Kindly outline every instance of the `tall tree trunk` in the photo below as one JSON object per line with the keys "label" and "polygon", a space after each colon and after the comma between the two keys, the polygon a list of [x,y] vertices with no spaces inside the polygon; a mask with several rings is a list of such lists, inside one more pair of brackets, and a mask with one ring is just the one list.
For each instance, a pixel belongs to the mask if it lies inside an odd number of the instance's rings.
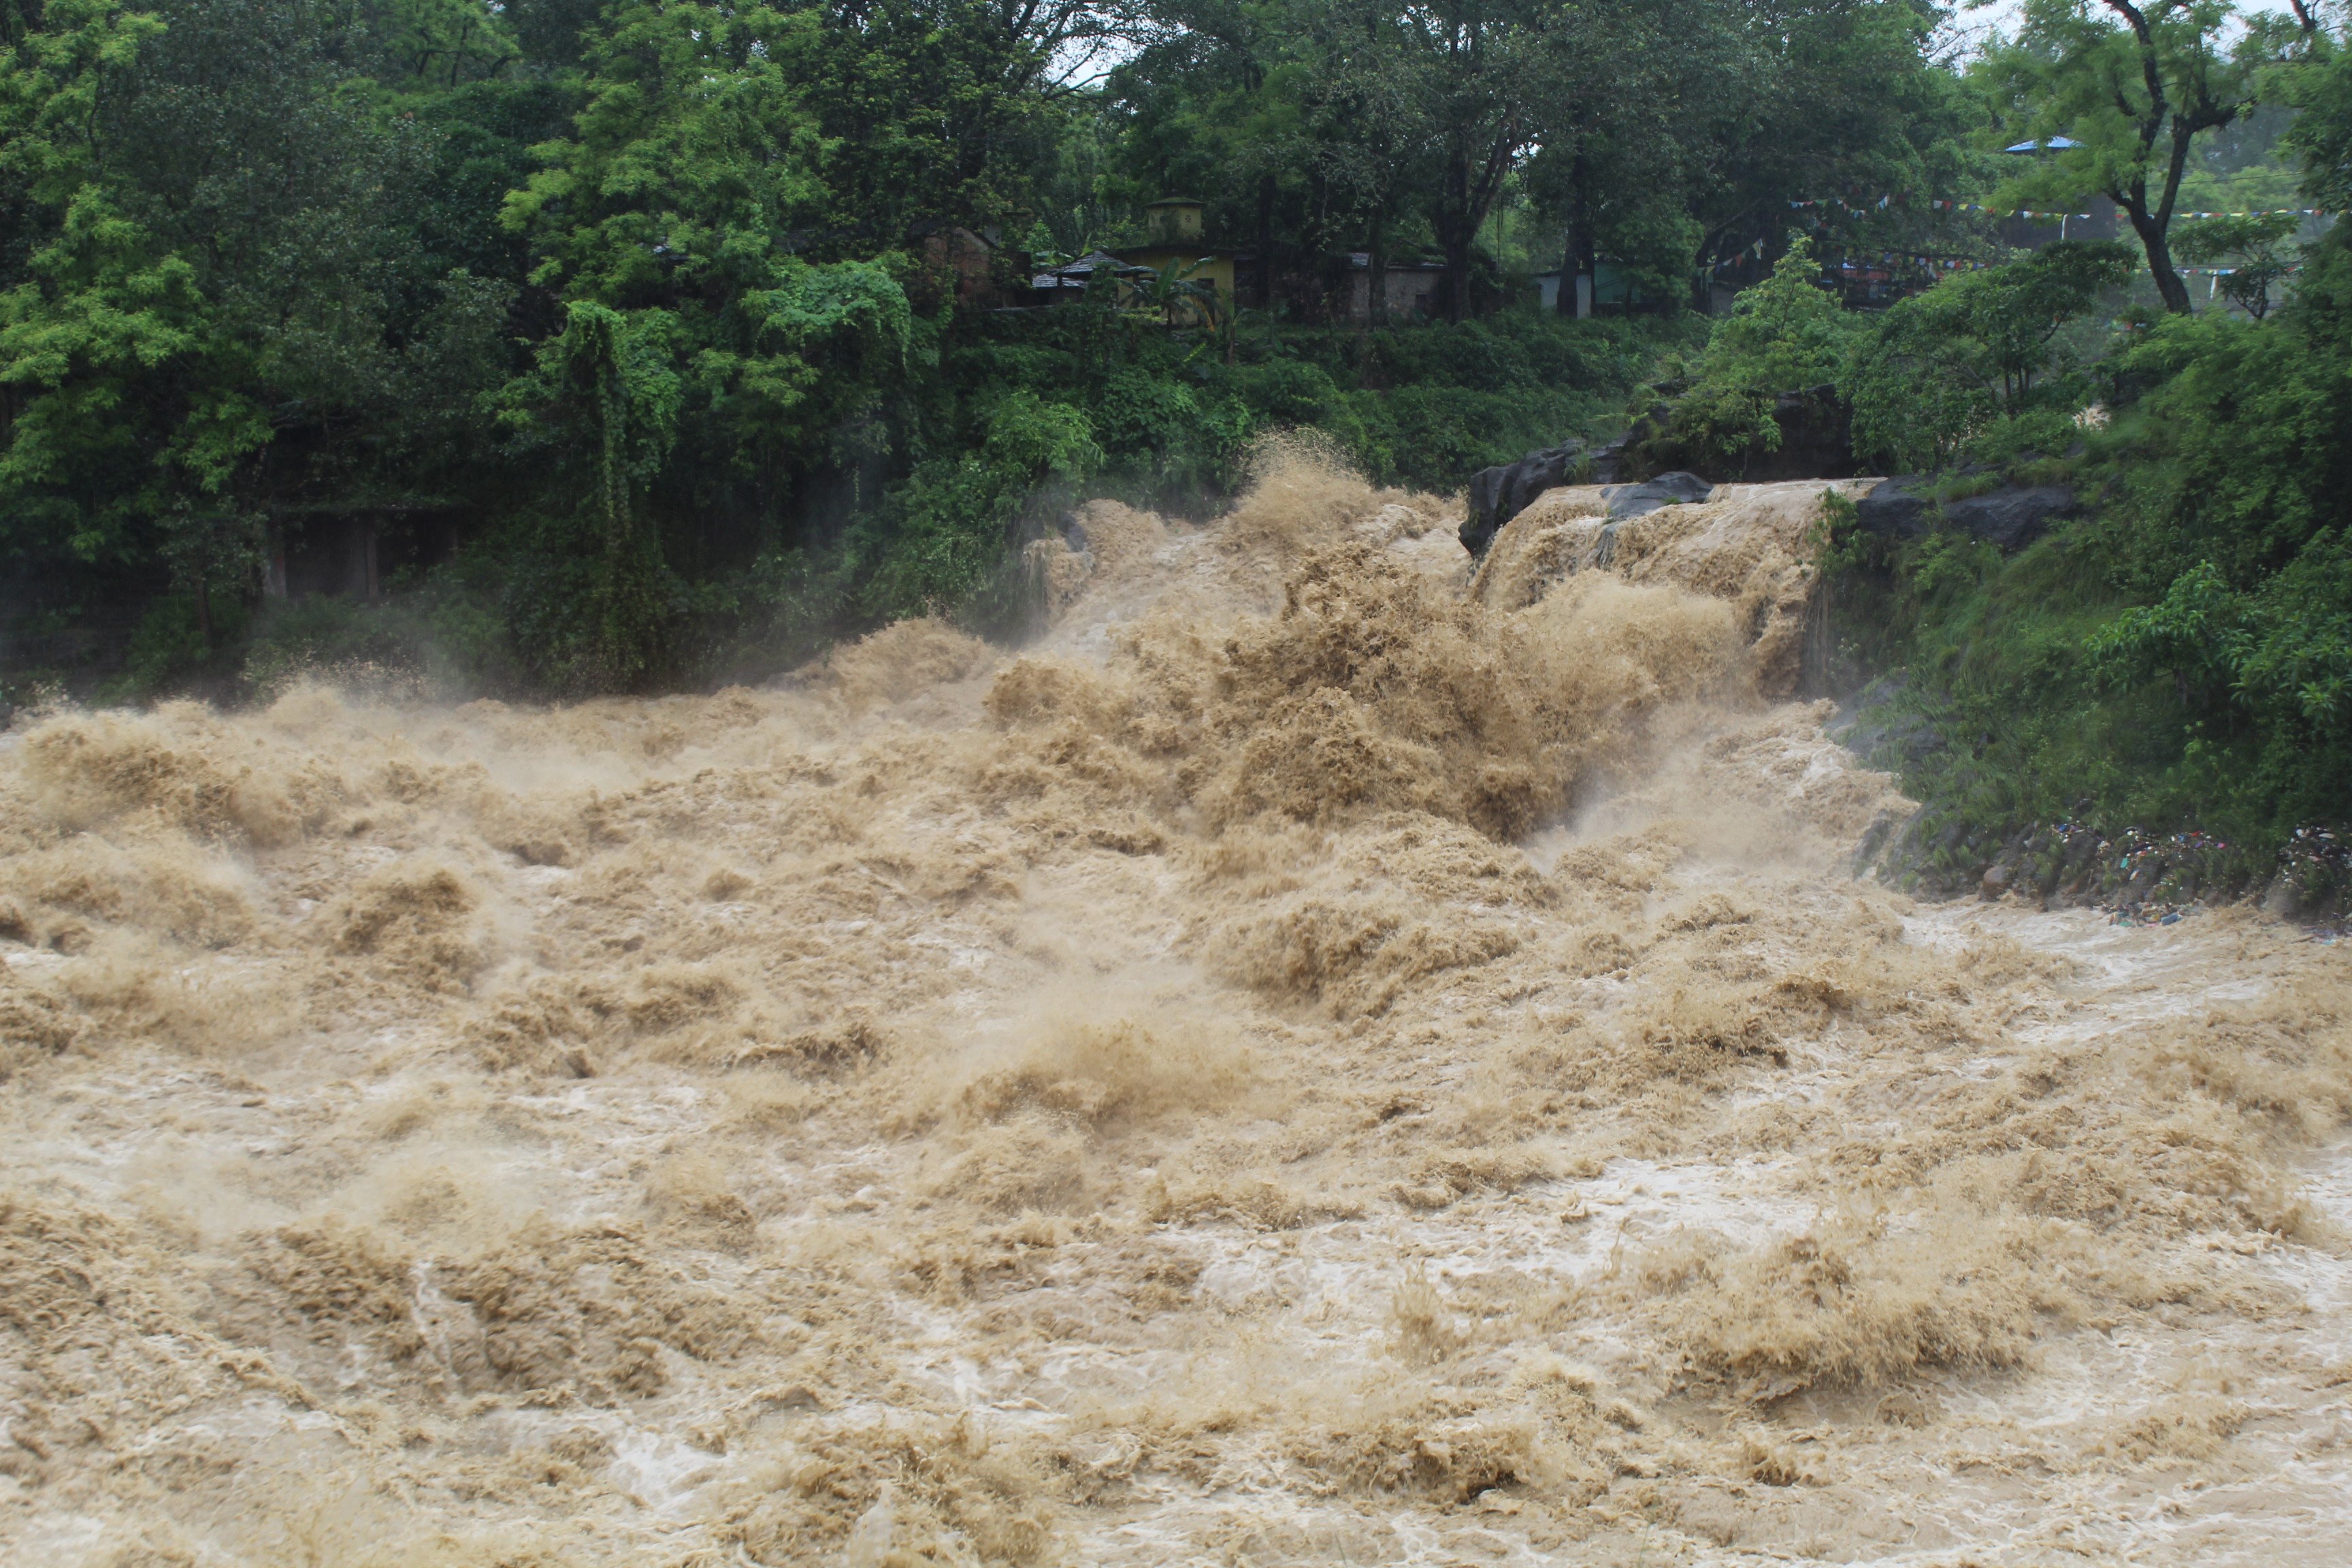
{"label": "tall tree trunk", "polygon": [[194,597],[200,638],[208,650],[214,637],[214,624],[207,581],[200,571],[194,578]]}
{"label": "tall tree trunk", "polygon": [[1257,195],[1257,236],[1258,267],[1255,285],[1256,307],[1263,310],[1271,310],[1273,297],[1274,249],[1274,217],[1277,189],[1275,175],[1269,173],[1261,176]]}
{"label": "tall tree trunk", "polygon": [[1589,207],[1585,198],[1587,177],[1586,162],[1580,152],[1571,161],[1566,228],[1557,306],[1558,313],[1581,319],[1591,316],[1593,293],[1591,286],[1579,288],[1580,279],[1590,274],[1595,243]]}
{"label": "tall tree trunk", "polygon": [[1579,219],[1575,235],[1574,266],[1577,298],[1573,308],[1579,319],[1589,319],[1595,314],[1598,299],[1597,237],[1590,206],[1582,195],[1580,183],[1576,209]]}
{"label": "tall tree trunk", "polygon": [[1475,236],[1476,216],[1472,213],[1467,150],[1457,148],[1449,155],[1438,212],[1438,237],[1444,252],[1445,271],[1444,310],[1446,321],[1459,324],[1470,315],[1468,294],[1471,254]]}
{"label": "tall tree trunk", "polygon": [[[2238,118],[2245,104],[2217,100],[2201,74],[2192,82],[2195,97],[2177,108],[2168,100],[2150,26],[2143,12],[2123,0],[2105,0],[2109,9],[2124,17],[2137,40],[2149,109],[2137,121],[2142,161],[2127,184],[2117,178],[2105,192],[2126,213],[2141,240],[2167,311],[2186,314],[2193,310],[2187,286],[2172,266],[2168,233],[2193,140],[2201,130],[2223,128]],[[2146,161],[2168,129],[2169,143],[2161,200],[2152,208],[2147,200]],[[2298,4],[2296,13],[2309,32],[2312,16]]]}
{"label": "tall tree trunk", "polygon": [[[2147,207],[2145,177],[2135,180],[2123,205],[2141,240],[2166,309],[2172,313],[2190,313],[2192,307],[2188,288],[2173,265],[2169,250],[2168,231],[2192,141],[2200,127],[2199,121],[2176,113],[2171,121],[2171,137],[2162,199],[2153,212]],[[2216,124],[2226,123],[2231,115],[2210,116]]]}
{"label": "tall tree trunk", "polygon": [[1471,270],[1471,245],[1468,241],[1457,240],[1445,245],[1445,319],[1450,322],[1458,323],[1470,319],[1469,282]]}
{"label": "tall tree trunk", "polygon": [[2107,193],[2130,222],[2142,245],[2165,309],[2171,313],[2189,313],[2192,307],[2187,285],[2174,267],[2169,250],[2168,229],[2189,138],[2177,132],[2165,197],[2154,209],[2149,206],[2145,177],[2112,185]]}
{"label": "tall tree trunk", "polygon": [[1369,235],[1367,321],[1373,326],[1386,326],[1389,321],[1386,287],[1385,209],[1381,207],[1375,210]]}
{"label": "tall tree trunk", "polygon": [[1713,314],[1713,287],[1717,268],[1721,260],[1723,245],[1733,231],[1727,230],[1708,234],[1700,246],[1695,264],[1690,291],[1690,305],[1700,315]]}
{"label": "tall tree trunk", "polygon": [[2153,271],[2158,290],[2167,310],[2172,313],[2190,313],[2192,306],[2187,285],[2175,268],[2169,252],[2168,226],[2158,221],[2158,216],[2128,206],[2126,210],[2137,234]]}
{"label": "tall tree trunk", "polygon": [[1328,243],[1329,184],[1326,175],[1318,166],[1310,174],[1307,210],[1302,237],[1306,257],[1306,271],[1314,281],[1309,295],[1312,324],[1322,325],[1328,320],[1330,306],[1327,262]]}

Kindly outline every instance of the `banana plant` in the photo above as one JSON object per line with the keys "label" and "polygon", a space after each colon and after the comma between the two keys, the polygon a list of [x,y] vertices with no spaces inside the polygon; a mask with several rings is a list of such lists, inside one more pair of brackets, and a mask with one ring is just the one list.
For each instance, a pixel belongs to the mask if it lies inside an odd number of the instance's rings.
{"label": "banana plant", "polygon": [[1213,258],[1204,257],[1189,263],[1175,260],[1136,279],[1134,286],[1143,306],[1158,311],[1168,327],[1196,323],[1214,330],[1223,315],[1223,300],[1213,278],[1197,276]]}

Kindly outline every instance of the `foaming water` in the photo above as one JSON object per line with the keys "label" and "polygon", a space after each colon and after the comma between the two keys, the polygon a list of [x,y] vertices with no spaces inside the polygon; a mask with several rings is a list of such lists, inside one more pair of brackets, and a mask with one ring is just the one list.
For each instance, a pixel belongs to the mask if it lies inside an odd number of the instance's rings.
{"label": "foaming water", "polygon": [[2239,910],[2147,931],[2004,905],[1921,910],[1843,871],[1853,839],[1901,799],[1823,738],[1819,708],[1783,701],[1811,586],[1803,546],[1820,487],[1749,487],[1616,527],[1571,490],[1515,520],[1475,578],[1435,499],[1377,490],[1294,451],[1205,530],[1097,501],[1036,555],[1052,623],[1016,653],[926,621],[892,626],[774,689],[561,708],[398,706],[301,686],[258,712],[58,713],[0,743],[0,1543],[13,1561],[79,1563],[1077,1563],[1832,1561],[2336,1561],[2344,1546],[2352,1057],[2344,956]]}

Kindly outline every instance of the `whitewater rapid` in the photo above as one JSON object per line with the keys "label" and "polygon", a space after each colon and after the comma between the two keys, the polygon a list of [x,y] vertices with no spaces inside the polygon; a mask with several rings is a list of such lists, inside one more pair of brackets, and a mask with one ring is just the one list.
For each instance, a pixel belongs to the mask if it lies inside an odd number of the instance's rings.
{"label": "whitewater rapid", "polygon": [[1592,497],[1559,491],[1511,525],[1474,575],[1438,499],[1375,490],[1298,454],[1275,454],[1234,512],[1200,530],[1101,501],[1038,553],[1046,628],[1010,652],[932,621],[898,625],[773,688],[549,709],[373,698],[310,679],[249,709],[36,715],[0,745],[0,1555],[53,1564],[1681,1563],[2336,1562],[2350,1544],[2352,1006],[2345,952],[2239,908],[2147,930],[2011,903],[1925,906],[1850,873],[1855,838],[1907,802],[1825,738],[1826,706],[1794,701],[1819,486],[1741,487],[1600,533]]}

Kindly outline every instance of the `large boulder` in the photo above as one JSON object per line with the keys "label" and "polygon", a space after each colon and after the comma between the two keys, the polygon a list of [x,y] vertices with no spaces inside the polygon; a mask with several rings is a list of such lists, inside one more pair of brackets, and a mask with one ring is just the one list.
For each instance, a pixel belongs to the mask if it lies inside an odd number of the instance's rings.
{"label": "large boulder", "polygon": [[2007,553],[2021,550],[2045,533],[2053,521],[2074,515],[2077,510],[2076,493],[2063,485],[2024,486],[2012,485],[1975,497],[1943,504],[1945,521],[1992,543]]}
{"label": "large boulder", "polygon": [[1613,522],[1642,516],[1667,505],[1701,503],[1708,500],[1716,487],[1707,480],[1693,473],[1679,471],[1662,474],[1637,484],[1607,485],[1600,492],[1607,506],[1607,515]]}
{"label": "large boulder", "polygon": [[1929,481],[1919,476],[1900,476],[1884,480],[1855,503],[1860,525],[1869,532],[1889,538],[1906,539],[1920,536],[1932,528],[1936,514],[1936,501],[1927,488]]}
{"label": "large boulder", "polygon": [[1858,519],[1865,530],[1884,536],[1908,539],[1927,533],[1939,520],[1989,542],[2005,552],[2020,551],[2044,534],[2053,521],[2075,515],[2079,509],[2076,493],[2064,486],[2007,485],[1974,497],[1937,503],[1930,480],[1918,476],[1901,476],[1883,481],[1857,503]]}
{"label": "large boulder", "polygon": [[1516,463],[1486,468],[1474,475],[1469,483],[1468,515],[1458,532],[1462,544],[1475,557],[1483,555],[1497,531],[1545,491],[1569,484],[1582,461],[1583,443],[1572,440],[1552,449],[1530,453]]}
{"label": "large boulder", "polygon": [[1591,453],[1587,462],[1590,482],[1601,486],[1613,486],[1622,481],[1626,471],[1629,449],[1635,446],[1635,432],[1630,428]]}
{"label": "large boulder", "polygon": [[1832,385],[1778,394],[1773,415],[1780,435],[1778,447],[1769,452],[1753,449],[1743,456],[1738,479],[1751,481],[1780,481],[1809,478],[1841,479],[1855,475],[1857,465],[1852,447],[1851,409]]}

